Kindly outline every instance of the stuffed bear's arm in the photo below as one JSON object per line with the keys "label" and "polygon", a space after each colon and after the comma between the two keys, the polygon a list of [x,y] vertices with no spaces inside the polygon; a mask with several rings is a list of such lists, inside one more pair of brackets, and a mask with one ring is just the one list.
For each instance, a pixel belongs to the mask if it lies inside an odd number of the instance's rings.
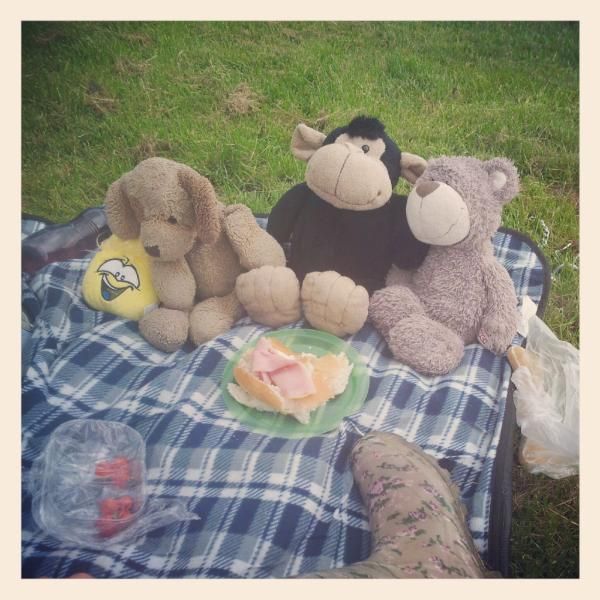
{"label": "stuffed bear's arm", "polygon": [[286,261],[283,249],[276,240],[258,225],[254,216],[249,208],[241,204],[227,206],[224,213],[223,226],[230,243],[238,257],[241,265],[245,270],[250,270],[264,266],[285,266]]}
{"label": "stuffed bear's arm", "polygon": [[511,343],[517,331],[519,317],[516,294],[513,283],[506,269],[495,258],[490,258],[484,265],[483,275],[486,292],[486,301],[478,337],[478,341],[486,348],[497,354],[505,352]]}
{"label": "stuffed bear's arm", "polygon": [[189,266],[185,258],[175,261],[164,262],[158,261],[152,261],[151,269],[153,286],[162,305],[167,308],[185,311],[190,310],[194,303],[196,288],[196,284],[195,279]]}
{"label": "stuffed bear's arm", "polygon": [[398,269],[405,270],[413,270],[420,266],[424,259],[430,246],[416,239],[409,226],[406,215],[406,197],[393,194],[391,201],[393,204],[392,208],[394,212],[394,221],[392,248],[392,262]]}
{"label": "stuffed bear's arm", "polygon": [[267,232],[271,235],[281,244],[285,244],[289,242],[294,226],[296,220],[301,209],[305,202],[307,196],[312,193],[305,183],[301,183],[288,190],[280,199],[271,212],[268,219]]}

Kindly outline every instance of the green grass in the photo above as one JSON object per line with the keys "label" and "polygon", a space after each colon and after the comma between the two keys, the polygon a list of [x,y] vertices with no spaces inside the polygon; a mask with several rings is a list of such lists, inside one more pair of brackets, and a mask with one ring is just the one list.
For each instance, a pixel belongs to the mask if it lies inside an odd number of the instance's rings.
{"label": "green grass", "polygon": [[[522,194],[505,209],[503,223],[529,234],[545,252],[555,276],[545,320],[560,338],[579,344],[578,199],[579,155],[579,32],[577,23],[535,22],[454,23],[450,22],[320,23],[205,23],[67,23],[24,23],[23,32],[22,209],[64,223],[89,206],[101,204],[108,185],[143,158],[156,153],[188,164],[210,178],[224,202],[242,202],[259,212],[268,211],[287,188],[303,179],[304,164],[294,160],[288,148],[292,132],[300,120],[325,132],[362,112],[380,117],[402,149],[428,157],[443,154],[469,154],[483,159],[503,155],[514,160],[522,176]],[[578,576],[578,479],[557,482],[527,475],[515,464],[513,567],[516,576]]]}

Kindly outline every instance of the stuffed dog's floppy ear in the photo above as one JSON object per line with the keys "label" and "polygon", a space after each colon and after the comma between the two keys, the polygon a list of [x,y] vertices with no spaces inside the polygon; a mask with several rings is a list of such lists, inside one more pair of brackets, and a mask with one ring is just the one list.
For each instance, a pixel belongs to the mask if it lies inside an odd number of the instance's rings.
{"label": "stuffed dog's floppy ear", "polygon": [[308,161],[311,156],[321,147],[326,137],[323,133],[313,129],[304,124],[300,123],[295,129],[292,137],[291,148],[293,154],[297,159]]}
{"label": "stuffed dog's floppy ear", "polygon": [[409,182],[413,185],[426,169],[427,165],[427,161],[423,158],[417,155],[402,151],[400,164],[401,170],[401,176]]}
{"label": "stuffed dog's floppy ear", "polygon": [[508,158],[494,158],[484,162],[484,169],[488,172],[494,196],[501,204],[505,204],[514,198],[519,192],[519,177],[518,172],[514,164]]}
{"label": "stuffed dog's floppy ear", "polygon": [[182,187],[187,193],[194,208],[199,243],[211,244],[217,241],[221,233],[220,214],[220,206],[216,196],[215,190],[209,180],[190,168],[184,168],[179,171],[178,176],[179,182]]}
{"label": "stuffed dog's floppy ear", "polygon": [[105,200],[105,206],[108,224],[112,232],[118,237],[124,240],[135,239],[139,237],[140,233],[140,225],[128,199],[123,191],[122,180],[121,178],[110,185]]}

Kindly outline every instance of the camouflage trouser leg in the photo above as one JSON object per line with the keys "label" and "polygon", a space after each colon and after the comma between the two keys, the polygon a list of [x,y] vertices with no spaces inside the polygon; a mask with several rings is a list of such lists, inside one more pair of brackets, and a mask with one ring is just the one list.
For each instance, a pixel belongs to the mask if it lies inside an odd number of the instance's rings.
{"label": "camouflage trouser leg", "polygon": [[373,536],[373,552],[368,559],[345,567],[304,575],[308,578],[478,578],[488,576],[476,550],[466,525],[464,509],[457,489],[450,479],[448,473],[418,447],[393,434],[374,433],[367,435],[356,444],[352,452],[352,470],[368,513]]}

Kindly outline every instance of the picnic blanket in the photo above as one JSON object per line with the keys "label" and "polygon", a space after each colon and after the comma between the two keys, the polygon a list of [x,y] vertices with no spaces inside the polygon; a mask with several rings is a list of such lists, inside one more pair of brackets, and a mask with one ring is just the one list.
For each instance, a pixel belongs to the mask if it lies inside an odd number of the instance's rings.
{"label": "picnic blanket", "polygon": [[[381,336],[368,324],[347,341],[365,360],[370,379],[368,395],[362,408],[344,420],[337,431],[309,438],[289,439],[255,433],[229,413],[219,390],[226,363],[244,344],[269,330],[244,317],[227,333],[195,349],[189,345],[170,355],[154,349],[138,334],[137,323],[89,309],[82,299],[81,284],[90,256],[45,266],[33,275],[22,274],[22,304],[28,328],[23,344],[22,407],[22,466],[24,477],[47,443],[50,434],[64,421],[81,417],[124,422],[140,432],[147,445],[148,492],[151,498],[181,499],[200,519],[164,526],[131,543],[98,550],[64,544],[38,530],[31,516],[31,498],[23,491],[22,516],[22,577],[64,577],[81,570],[98,577],[160,577],[249,578],[284,577],[346,565],[367,558],[372,548],[367,515],[349,470],[348,455],[361,433],[376,430],[396,433],[419,445],[451,473],[468,511],[468,523],[477,548],[485,559],[488,553],[493,471],[505,413],[511,371],[508,362],[475,344],[467,346],[462,364],[448,376],[424,377],[392,359]],[[543,262],[530,241],[515,232],[500,230],[493,239],[495,252],[512,277],[520,302],[526,295],[538,304],[545,294],[546,274]],[[23,220],[23,236],[43,225]],[[309,327],[302,320],[291,327]]]}

